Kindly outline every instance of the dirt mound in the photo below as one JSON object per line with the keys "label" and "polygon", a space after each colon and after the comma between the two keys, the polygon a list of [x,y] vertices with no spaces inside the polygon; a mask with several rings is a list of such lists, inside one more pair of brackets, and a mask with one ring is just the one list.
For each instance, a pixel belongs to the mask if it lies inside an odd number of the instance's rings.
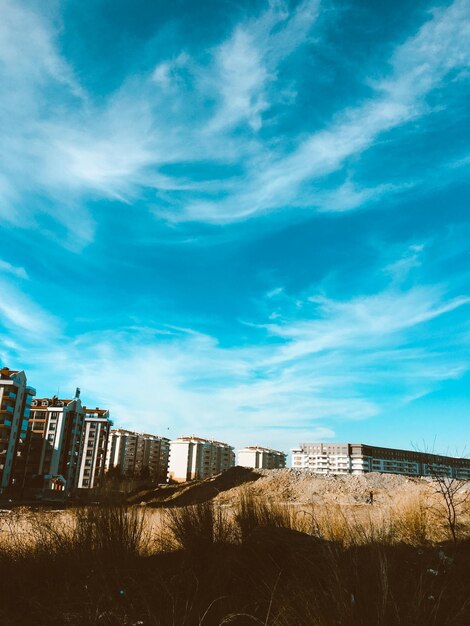
{"label": "dirt mound", "polygon": [[273,470],[257,470],[240,467],[235,467],[223,473],[205,480],[172,485],[161,485],[155,488],[134,494],[128,498],[128,502],[135,504],[143,502],[151,506],[159,507],[191,505],[212,500],[222,505],[232,505],[238,501],[241,491],[248,489],[253,496],[278,502],[302,505],[307,504],[326,504],[342,506],[353,506],[375,504],[388,506],[410,498],[430,495],[433,490],[430,479],[388,474],[373,473],[362,475],[319,475],[308,470],[283,469]]}
{"label": "dirt mound", "polygon": [[[409,477],[398,475],[373,473],[362,475],[319,475],[308,470],[285,469],[275,470],[253,470],[259,477],[255,484],[250,486],[250,491],[253,496],[267,498],[273,501],[300,504],[319,504],[326,503],[342,505],[365,504],[371,503],[386,504],[404,496],[418,495],[430,491],[430,483],[428,479]],[[231,504],[239,495],[240,488],[235,487],[221,494],[216,498],[220,503]]]}
{"label": "dirt mound", "polygon": [[128,502],[134,504],[144,502],[152,506],[183,506],[201,503],[214,499],[221,493],[238,488],[247,483],[253,483],[261,478],[261,474],[249,468],[237,466],[218,475],[201,481],[193,481],[181,484],[161,485],[152,490],[142,491],[129,497]]}

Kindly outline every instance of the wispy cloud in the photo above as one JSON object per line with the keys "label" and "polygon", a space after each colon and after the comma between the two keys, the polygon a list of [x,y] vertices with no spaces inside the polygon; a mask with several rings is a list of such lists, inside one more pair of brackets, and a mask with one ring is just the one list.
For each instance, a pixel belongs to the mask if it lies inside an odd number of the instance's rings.
{"label": "wispy cloud", "polygon": [[0,259],[0,274],[5,273],[13,275],[21,279],[27,279],[28,277],[26,270],[22,267],[15,266],[8,262],[4,260]]}
{"label": "wispy cloud", "polygon": [[54,340],[57,336],[57,331],[60,325],[59,321],[31,299],[20,289],[10,283],[7,279],[0,276],[0,333],[3,327],[8,330],[10,337],[24,342],[25,347],[28,343],[39,345],[47,339]]}
{"label": "wispy cloud", "polygon": [[[272,131],[263,136],[265,115],[282,102],[282,91],[293,87],[279,80],[282,63],[309,41],[321,8],[318,0],[305,0],[293,8],[285,2],[271,2],[258,15],[244,18],[233,25],[228,36],[207,50],[191,55],[183,49],[170,59],[159,58],[152,71],[128,76],[118,89],[97,99],[82,87],[72,64],[59,51],[60,29],[40,7],[3,0],[0,42],[0,78],[6,86],[0,97],[3,116],[0,179],[0,211],[5,221],[19,227],[34,227],[38,214],[52,219],[70,234],[56,238],[60,243],[77,248],[93,239],[96,225],[88,207],[90,201],[105,198],[126,202],[132,211],[149,210],[158,218],[174,222],[187,221],[230,223],[286,208],[340,211],[353,209],[407,188],[408,181],[368,185],[355,183],[352,177],[326,189],[320,185],[323,178],[346,167],[351,157],[357,158],[386,133],[431,112],[426,99],[450,74],[457,83],[468,57],[468,5],[462,0],[432,11],[417,33],[396,47],[385,70],[365,78],[374,95],[336,113],[322,129],[306,134],[302,127],[285,137],[276,126],[276,114],[268,119]],[[188,174],[187,164],[200,165],[198,177]]]}
{"label": "wispy cloud", "polygon": [[284,2],[271,3],[270,8],[258,18],[237,27],[231,37],[217,48],[214,53],[214,74],[207,80],[219,97],[220,104],[208,126],[211,131],[219,131],[246,121],[255,132],[262,126],[262,113],[271,106],[267,90],[269,82],[275,82],[279,62],[288,57],[294,49],[303,43],[317,15],[319,3],[317,0],[306,0],[291,14]]}
{"label": "wispy cloud", "polygon": [[[293,152],[275,157],[258,169],[254,168],[247,177],[243,191],[218,202],[201,201],[189,205],[183,218],[222,222],[229,222],[288,206],[310,204],[312,208],[324,208],[324,200],[330,200],[326,192],[317,197],[313,194],[301,195],[302,184],[325,176],[341,168],[349,157],[359,155],[370,147],[381,135],[431,111],[426,103],[426,96],[439,87],[450,72],[462,73],[468,63],[470,55],[468,24],[469,13],[468,4],[463,0],[456,0],[449,7],[437,10],[415,35],[396,48],[390,60],[391,72],[383,78],[368,83],[375,89],[375,95],[356,106],[340,112],[326,128],[303,139]],[[356,193],[356,198],[351,202],[350,193],[347,203],[339,202],[336,209],[354,208],[372,196],[365,191]],[[377,189],[381,193],[387,188],[382,186]],[[330,201],[330,211],[336,204]],[[341,192],[334,189],[333,194],[337,195]]]}
{"label": "wispy cloud", "polygon": [[[277,288],[263,296],[264,316],[254,321],[259,333],[242,346],[224,347],[216,336],[174,326],[152,327],[130,327],[68,336],[52,316],[6,284],[1,284],[0,318],[8,328],[10,343],[3,345],[1,356],[11,364],[26,365],[32,384],[44,387],[40,393],[52,393],[51,385],[66,389],[81,386],[86,403],[108,405],[117,424],[177,435],[197,429],[200,434],[228,439],[237,445],[259,441],[283,448],[295,445],[300,439],[333,436],[336,422],[371,418],[390,408],[402,405],[434,390],[446,380],[459,378],[470,369],[463,327],[456,328],[451,336],[446,332],[449,316],[470,304],[470,297],[448,295],[442,286],[403,288],[392,269],[391,285],[384,290],[343,300],[318,294],[313,290],[290,295]],[[280,307],[275,321],[269,320],[269,312],[275,304]],[[419,254],[420,248],[414,249],[409,248],[410,254]]]}

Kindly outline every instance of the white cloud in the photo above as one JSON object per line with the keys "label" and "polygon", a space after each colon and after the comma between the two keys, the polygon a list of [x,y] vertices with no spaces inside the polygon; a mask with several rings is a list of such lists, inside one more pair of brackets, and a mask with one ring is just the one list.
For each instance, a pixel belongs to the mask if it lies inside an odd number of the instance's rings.
{"label": "white cloud", "polygon": [[401,342],[400,335],[411,329],[470,303],[470,298],[463,295],[444,302],[442,290],[438,288],[415,287],[407,291],[388,290],[372,296],[359,297],[345,302],[329,299],[323,296],[315,296],[311,297],[313,319],[302,319],[298,321],[279,324],[269,324],[265,326],[272,335],[288,339],[287,343],[280,348],[272,360],[283,362],[330,350],[347,349],[375,350]]}
{"label": "white cloud", "polygon": [[265,84],[268,79],[268,74],[256,45],[248,33],[239,28],[229,41],[223,44],[219,50],[217,56],[218,81],[220,82],[220,94],[222,101],[222,105],[211,124],[211,131],[217,131],[227,126],[232,126],[242,120],[247,120],[252,129],[256,131],[261,127],[261,114],[269,106],[264,91]]}
{"label": "white cloud", "polygon": [[319,2],[315,0],[304,0],[297,9],[290,13],[286,4],[282,2],[270,3],[269,9],[258,17],[236,27],[231,37],[214,50],[214,66],[204,78],[203,85],[208,85],[219,97],[220,103],[215,115],[209,125],[209,131],[214,132],[234,126],[241,122],[247,122],[253,131],[258,131],[262,125],[262,113],[270,107],[268,90],[269,84],[276,81],[278,65],[303,43],[317,16]]}
{"label": "white cloud", "polygon": [[39,344],[46,339],[55,339],[57,335],[57,331],[60,325],[57,319],[45,311],[19,289],[11,285],[6,279],[0,278],[0,329],[2,324],[12,333],[11,338],[23,339],[26,345],[29,342]]}
{"label": "white cloud", "polygon": [[28,278],[28,276],[25,269],[22,267],[15,266],[4,260],[0,259],[0,274],[3,272],[16,276],[17,278],[26,279]]}
{"label": "white cloud", "polygon": [[[415,36],[396,48],[391,60],[392,69],[388,77],[371,83],[376,91],[375,97],[339,113],[328,127],[307,137],[288,155],[283,154],[252,170],[240,192],[216,202],[200,201],[189,205],[181,218],[196,219],[223,223],[243,219],[290,205],[303,206],[309,201],[312,207],[322,207],[322,198],[311,192],[302,193],[302,185],[321,178],[341,168],[349,157],[359,155],[370,147],[380,135],[427,113],[426,96],[440,85],[449,72],[461,71],[468,62],[470,50],[469,15],[468,3],[463,0],[455,0],[451,6],[434,12],[432,19],[424,24]],[[371,197],[369,190],[364,190],[365,197],[356,196],[351,203],[350,193],[346,203],[338,201],[336,211],[352,208]],[[335,210],[334,198],[324,193],[327,210]],[[377,188],[379,193],[387,191],[387,186]]]}
{"label": "white cloud", "polygon": [[[425,287],[400,290],[395,283],[384,291],[343,301],[322,296],[305,294],[289,296],[284,292],[279,303],[284,309],[274,323],[258,324],[266,333],[264,339],[256,339],[242,347],[224,348],[215,337],[189,329],[136,327],[90,333],[71,338],[66,336],[55,319],[17,291],[1,282],[0,318],[8,328],[10,344],[2,343],[1,359],[25,368],[32,384],[43,394],[52,393],[58,386],[65,391],[81,386],[85,403],[109,407],[116,424],[176,436],[191,432],[229,440],[237,446],[249,443],[262,443],[286,449],[296,445],[300,439],[334,436],[332,425],[338,421],[367,419],[435,390],[444,380],[461,377],[469,368],[468,354],[458,328],[450,336],[446,329],[446,315],[470,303],[468,296],[448,297],[441,287]],[[266,294],[262,300],[268,308],[272,302],[273,295]]]}
{"label": "white cloud", "polygon": [[151,78],[159,87],[166,91],[173,87],[178,87],[181,83],[181,79],[179,75],[182,70],[190,64],[190,58],[187,53],[181,52],[177,57],[171,60],[160,62],[154,69]]}
{"label": "white cloud", "polygon": [[401,258],[391,263],[384,268],[384,271],[392,277],[394,284],[402,284],[412,270],[420,267],[422,263],[421,257],[425,248],[425,244],[411,244]]}
{"label": "white cloud", "polygon": [[[390,59],[390,70],[385,77],[369,81],[376,96],[337,114],[326,128],[286,145],[281,136],[275,143],[265,142],[258,133],[233,133],[242,124],[257,132],[263,123],[263,115],[281,96],[286,85],[277,85],[281,63],[307,41],[320,9],[318,0],[305,0],[293,9],[283,2],[271,2],[262,14],[234,25],[231,35],[210,50],[209,62],[191,58],[184,50],[171,59],[160,60],[150,75],[130,75],[116,91],[96,102],[81,86],[70,64],[59,54],[59,32],[50,17],[8,0],[3,0],[0,30],[0,80],[9,87],[0,93],[2,145],[0,149],[0,213],[7,223],[34,229],[36,214],[45,213],[74,235],[59,238],[60,242],[78,247],[92,240],[96,224],[86,208],[90,198],[114,198],[132,205],[148,189],[160,190],[162,201],[151,205],[151,212],[170,221],[191,220],[229,224],[288,206],[330,211],[347,211],[404,188],[402,184],[381,184],[368,188],[347,180],[329,192],[319,190],[321,178],[342,168],[350,157],[362,154],[384,133],[427,113],[426,98],[451,72],[458,75],[468,55],[468,9],[464,0],[456,0],[450,6],[435,11],[417,34],[396,48]],[[158,169],[175,163],[240,165],[239,173],[192,180],[190,175],[161,174]]]}

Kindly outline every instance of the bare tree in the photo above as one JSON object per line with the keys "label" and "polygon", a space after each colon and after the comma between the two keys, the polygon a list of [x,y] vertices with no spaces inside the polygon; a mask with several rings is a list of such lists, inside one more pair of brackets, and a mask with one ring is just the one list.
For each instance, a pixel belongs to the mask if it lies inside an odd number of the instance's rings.
{"label": "bare tree", "polygon": [[425,449],[424,454],[424,461],[427,467],[427,471],[433,480],[434,492],[441,496],[444,508],[446,522],[453,542],[457,544],[459,523],[460,516],[463,511],[465,503],[470,499],[470,480],[460,477],[456,468],[446,464],[447,459]]}
{"label": "bare tree", "polygon": [[433,476],[435,487],[435,492],[441,495],[443,500],[447,524],[452,537],[453,542],[457,543],[457,534],[459,517],[463,509],[464,505],[470,497],[470,491],[467,487],[469,482],[459,478],[444,476],[438,474]]}

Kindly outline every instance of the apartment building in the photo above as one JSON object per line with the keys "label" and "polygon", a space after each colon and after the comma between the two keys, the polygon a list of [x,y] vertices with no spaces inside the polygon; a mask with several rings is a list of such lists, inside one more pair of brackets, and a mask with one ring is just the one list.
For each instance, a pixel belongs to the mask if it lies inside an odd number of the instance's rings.
{"label": "apartment building", "polygon": [[286,464],[286,454],[280,451],[259,446],[248,446],[238,451],[238,465],[251,468],[270,469],[284,468]]}
{"label": "apartment building", "polygon": [[32,400],[36,392],[32,387],[27,386],[27,379],[24,371],[12,370],[4,366],[0,371],[0,491],[9,486],[13,478],[18,457],[22,452],[21,447],[26,435]]}
{"label": "apartment building", "polygon": [[113,468],[118,468],[122,476],[133,477],[146,476],[155,481],[165,481],[168,469],[169,447],[169,439],[164,437],[120,429],[111,430],[109,438],[106,456],[106,470]]}
{"label": "apartment building", "polygon": [[110,430],[112,423],[109,418],[109,411],[97,407],[93,409],[84,407],[84,420],[81,447],[79,459],[78,481],[77,485],[79,489],[96,489],[102,486],[105,467],[106,454]]}
{"label": "apartment building", "polygon": [[363,444],[313,443],[301,443],[298,448],[292,450],[292,468],[297,469],[307,469],[320,474],[363,474],[371,472],[391,473],[415,476],[434,476],[439,475],[466,479],[470,479],[470,459],[460,458],[413,451],[372,446]]}
{"label": "apartment building", "polygon": [[137,444],[135,467],[134,471],[136,475],[145,475],[146,472],[152,480],[165,481],[167,476],[170,444],[169,439],[153,435],[146,433],[142,433],[139,437]]}
{"label": "apartment building", "polygon": [[78,471],[85,411],[82,407],[78,389],[74,399],[61,399],[56,396],[49,398],[35,398],[31,404],[31,412],[26,439],[22,447],[23,454],[15,472],[15,483],[25,486],[35,486],[69,491],[76,486],[78,478]]}
{"label": "apartment building", "polygon": [[207,478],[226,470],[235,465],[235,456],[233,447],[225,443],[192,436],[190,437],[181,437],[170,442],[170,453],[168,475],[169,481],[180,482],[184,482],[190,480]]}

